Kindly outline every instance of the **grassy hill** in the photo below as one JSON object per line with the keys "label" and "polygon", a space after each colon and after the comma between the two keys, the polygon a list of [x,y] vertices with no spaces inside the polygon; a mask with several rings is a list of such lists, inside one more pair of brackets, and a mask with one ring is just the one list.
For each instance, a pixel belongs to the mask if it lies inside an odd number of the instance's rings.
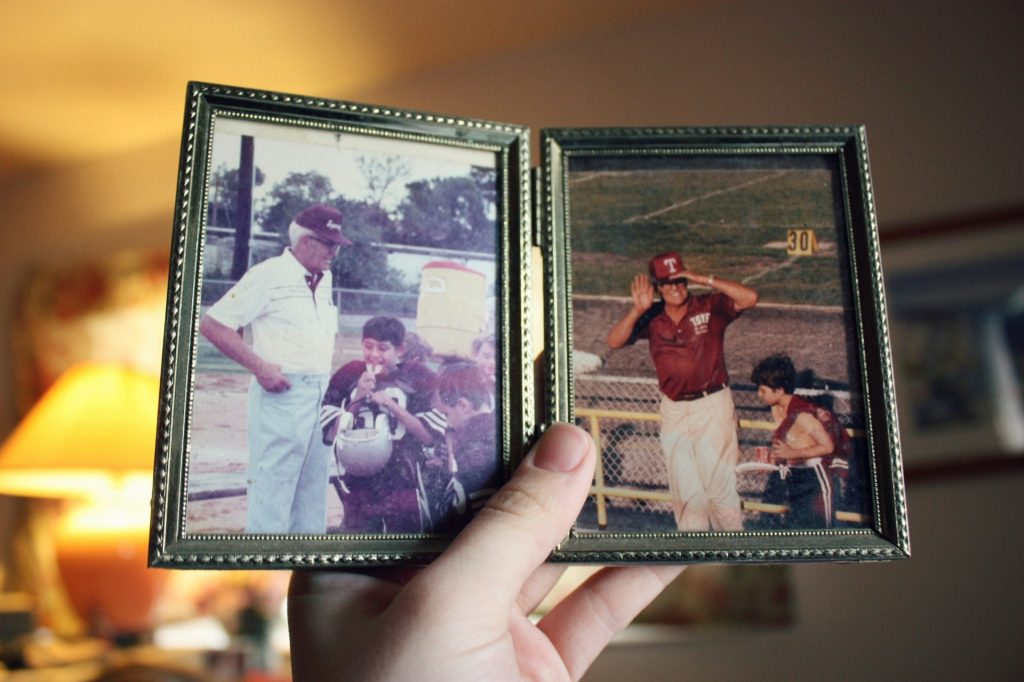
{"label": "grassy hill", "polygon": [[[845,279],[845,267],[839,255],[846,255],[845,239],[836,228],[840,222],[833,190],[832,172],[822,169],[691,170],[595,171],[571,172],[569,185],[573,293],[627,296],[629,281],[635,273],[646,272],[647,262],[652,255],[667,250],[680,251],[689,269],[742,281],[758,289],[765,301],[836,306],[843,303],[842,283]],[[793,229],[813,229],[820,246],[814,256],[789,257],[786,250],[787,233]]]}

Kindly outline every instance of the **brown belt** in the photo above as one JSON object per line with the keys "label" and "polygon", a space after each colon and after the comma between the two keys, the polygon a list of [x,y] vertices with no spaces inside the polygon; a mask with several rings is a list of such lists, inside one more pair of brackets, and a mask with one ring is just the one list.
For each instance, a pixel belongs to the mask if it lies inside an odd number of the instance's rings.
{"label": "brown belt", "polygon": [[676,402],[683,401],[691,401],[706,397],[722,390],[728,387],[728,383],[724,383],[701,392],[684,394],[672,400]]}

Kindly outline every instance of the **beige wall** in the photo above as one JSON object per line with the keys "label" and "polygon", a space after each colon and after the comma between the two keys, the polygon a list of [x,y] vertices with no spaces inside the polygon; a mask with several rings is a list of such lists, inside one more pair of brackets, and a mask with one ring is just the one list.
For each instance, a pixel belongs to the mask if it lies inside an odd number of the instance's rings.
{"label": "beige wall", "polygon": [[[1020,170],[1024,141],[1019,131],[1024,105],[1023,5],[1012,2],[808,2],[710,2],[658,21],[433,72],[355,93],[308,93],[525,124],[534,129],[557,126],[842,123],[866,123],[882,231],[895,224],[1024,201]],[[895,565],[799,567],[795,569],[800,622],[791,630],[769,633],[687,635],[682,643],[612,647],[587,679],[802,678],[854,679],[877,673],[881,679],[1007,678],[1024,667],[1020,638],[1024,589],[1016,575],[1024,527],[1012,504],[1022,487],[1020,474],[910,486],[913,560]],[[8,325],[15,286],[31,264],[59,262],[123,245],[169,247],[177,157],[176,140],[158,148],[15,181],[0,188],[2,227],[0,234],[0,318]],[[0,390],[0,434],[13,424],[8,390]],[[10,386],[10,368],[0,362],[0,388]]]}

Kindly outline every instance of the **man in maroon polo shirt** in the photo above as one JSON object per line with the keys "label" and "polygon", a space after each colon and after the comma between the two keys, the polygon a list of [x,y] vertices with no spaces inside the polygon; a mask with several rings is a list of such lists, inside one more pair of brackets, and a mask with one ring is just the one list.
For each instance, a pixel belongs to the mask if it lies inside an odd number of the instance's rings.
{"label": "man in maroon polo shirt", "polygon": [[[734,531],[743,529],[740,501],[736,488],[735,468],[739,455],[736,417],[724,359],[724,336],[726,328],[742,311],[753,307],[758,299],[757,291],[737,282],[687,271],[678,252],[666,252],[651,258],[648,275],[636,275],[631,284],[632,307],[609,332],[607,342],[611,348],[619,348],[647,338],[662,395],[660,443],[665,456],[677,528],[682,531]],[[694,295],[687,289],[690,281],[711,288],[708,294]],[[655,287],[662,299],[655,303]]]}

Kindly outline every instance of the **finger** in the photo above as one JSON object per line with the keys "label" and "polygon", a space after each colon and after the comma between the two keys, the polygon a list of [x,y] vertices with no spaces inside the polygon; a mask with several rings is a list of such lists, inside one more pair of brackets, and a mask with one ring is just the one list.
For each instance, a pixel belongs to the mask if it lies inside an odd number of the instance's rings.
{"label": "finger", "polygon": [[296,571],[291,574],[288,592],[289,617],[295,615],[305,618],[305,608],[311,604],[313,613],[330,613],[331,616],[360,618],[368,614],[378,613],[391,602],[396,593],[421,570],[414,567],[381,567],[377,568],[356,568],[339,571]]}
{"label": "finger", "polygon": [[333,668],[338,660],[351,660],[353,653],[365,651],[369,647],[377,644],[372,625],[400,591],[403,576],[382,571],[377,573],[348,571],[314,572],[297,571],[292,573],[287,602],[289,636],[292,644],[293,670],[296,679],[329,679],[338,672]]}
{"label": "finger", "polygon": [[538,625],[559,652],[572,679],[579,679],[612,638],[617,634],[675,578],[684,570],[684,566],[674,565],[613,567],[602,569],[558,604],[552,611],[542,618]]}
{"label": "finger", "polygon": [[335,605],[364,602],[368,599],[374,599],[379,595],[385,597],[392,595],[407,579],[403,574],[377,569],[355,569],[343,571],[293,571],[289,584],[289,608],[308,599],[317,601],[332,600]]}
{"label": "finger", "polygon": [[488,503],[442,554],[413,581],[424,591],[423,597],[451,613],[478,613],[494,616],[502,622],[507,621],[511,608],[525,583],[568,532],[582,507],[592,482],[595,456],[593,440],[578,427],[558,423],[549,429],[516,469],[510,481],[491,497]]}
{"label": "finger", "polygon": [[564,573],[567,566],[566,564],[544,563],[526,581],[516,602],[516,607],[521,615],[528,616],[541,604]]}
{"label": "finger", "polygon": [[290,579],[287,603],[289,629],[295,637],[295,641],[308,641],[318,649],[331,643],[320,641],[326,633],[334,633],[359,630],[359,624],[370,620],[382,612],[402,587],[400,583],[357,572],[316,572],[294,571]]}

